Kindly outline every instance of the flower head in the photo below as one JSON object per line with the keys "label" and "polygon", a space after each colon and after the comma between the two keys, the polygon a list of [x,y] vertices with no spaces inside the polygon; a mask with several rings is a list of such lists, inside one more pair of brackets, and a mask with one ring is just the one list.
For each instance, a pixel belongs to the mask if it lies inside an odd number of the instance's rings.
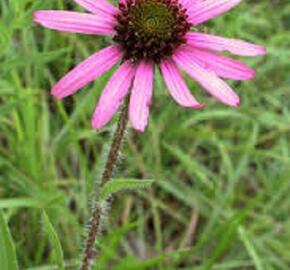
{"label": "flower head", "polygon": [[187,15],[185,10],[177,1],[165,0],[143,0],[135,1],[129,0],[126,5],[120,5],[120,12],[117,16],[116,34],[113,39],[117,43],[119,44],[124,53],[124,58],[136,61],[145,59],[157,63],[166,57],[171,56],[175,49],[186,42],[185,38],[185,34],[189,31],[191,26],[187,20]]}
{"label": "flower head", "polygon": [[233,54],[244,56],[256,56],[265,54],[265,47],[243,41],[197,32],[190,32],[191,27],[200,24],[217,16],[229,10],[239,4],[242,0],[120,0],[117,8],[105,0],[74,0],[91,13],[83,13],[68,11],[37,11],[34,15],[34,21],[48,28],[62,31],[98,35],[107,35],[112,37],[113,44],[96,53],[75,67],[54,86],[51,94],[60,99],[73,94],[80,89],[97,78],[120,62],[120,66],[110,79],[101,95],[92,120],[93,128],[99,129],[108,123],[118,109],[125,96],[130,93],[129,116],[132,127],[143,132],[148,123],[149,111],[153,89],[154,73],[154,66],[159,66],[160,70],[170,94],[176,102],[182,106],[192,108],[202,108],[203,104],[199,103],[191,94],[180,72],[181,69],[200,84],[203,88],[217,99],[230,106],[238,106],[240,97],[221,79],[248,80],[255,76],[255,72],[243,63],[212,51],[227,51]]}

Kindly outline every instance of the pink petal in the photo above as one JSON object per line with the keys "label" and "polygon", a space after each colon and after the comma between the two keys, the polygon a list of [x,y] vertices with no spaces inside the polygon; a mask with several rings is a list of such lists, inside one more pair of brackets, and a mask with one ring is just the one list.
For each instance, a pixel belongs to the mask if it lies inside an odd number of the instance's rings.
{"label": "pink petal", "polygon": [[184,7],[182,8],[190,9],[192,6],[193,5],[198,2],[200,2],[203,0],[179,0],[179,3]]}
{"label": "pink petal", "polygon": [[186,34],[187,44],[197,47],[211,50],[222,51],[228,51],[233,54],[244,56],[252,56],[265,55],[266,51],[265,47],[258,45],[253,44],[242,40],[227,38],[217,36],[208,34],[192,32]]}
{"label": "pink petal", "polygon": [[153,89],[154,68],[153,64],[145,61],[142,61],[138,66],[136,73],[134,82],[130,98],[129,114],[129,118],[133,128],[141,132],[143,132],[147,126],[149,114],[149,109],[151,101]]}
{"label": "pink petal", "polygon": [[196,3],[190,8],[187,11],[187,12],[189,16],[189,22],[195,25],[200,24],[211,19],[228,11],[240,3],[243,0],[203,0],[205,1],[200,1]]}
{"label": "pink petal", "polygon": [[110,121],[110,120],[118,109],[122,101],[128,92],[135,74],[135,67],[131,62],[127,61],[119,67],[119,68],[114,74],[109,81],[102,93],[95,111],[92,121],[92,127],[98,129],[102,128],[106,123]]}
{"label": "pink petal", "polygon": [[213,71],[215,73],[219,76],[227,79],[238,80],[250,80],[254,78],[256,74],[256,72],[243,63],[228,57],[204,50],[195,48],[189,46],[185,46],[181,49],[191,57],[192,57],[192,61],[199,64],[202,67],[207,70]]}
{"label": "pink petal", "polygon": [[38,23],[45,27],[52,29],[61,31],[88,34],[111,35],[114,33],[115,18],[110,18],[108,17],[104,18],[96,15],[76,12],[68,11],[57,11],[49,10],[47,11],[36,11],[34,14],[34,22]]}
{"label": "pink petal", "polygon": [[178,66],[186,72],[195,80],[207,91],[216,98],[222,102],[231,106],[239,106],[240,100],[238,96],[226,83],[216,76],[216,74],[203,68],[197,63],[191,59],[191,56],[185,53],[180,50],[178,50],[173,56],[174,61],[178,64]]}
{"label": "pink petal", "polygon": [[82,6],[89,11],[95,14],[98,14],[106,16],[109,15],[115,15],[118,11],[118,9],[106,0],[73,0],[76,2],[80,5]]}
{"label": "pink petal", "polygon": [[54,87],[51,92],[56,98],[60,99],[67,96],[74,94],[78,90],[102,75],[102,74],[110,69],[114,65],[122,58],[122,53],[118,47],[114,46],[110,46],[98,52],[79,64],[58,82]]}
{"label": "pink petal", "polygon": [[191,94],[185,82],[176,66],[172,60],[163,60],[161,63],[161,68],[162,74],[170,94],[176,102],[182,106],[192,108],[196,108],[198,109],[203,107],[203,105],[198,102]]}

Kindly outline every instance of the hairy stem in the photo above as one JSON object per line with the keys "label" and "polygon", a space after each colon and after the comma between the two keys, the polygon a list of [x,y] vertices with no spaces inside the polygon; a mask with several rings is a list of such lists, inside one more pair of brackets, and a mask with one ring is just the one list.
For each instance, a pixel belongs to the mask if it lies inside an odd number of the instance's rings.
{"label": "hairy stem", "polygon": [[[125,133],[128,120],[128,99],[126,99],[125,103],[120,115],[115,133],[114,134],[112,142],[108,156],[101,179],[100,183],[100,187],[104,186],[112,177],[114,168],[119,156],[119,153]],[[84,253],[82,263],[81,270],[90,270],[91,263],[95,256],[95,244],[96,238],[100,230],[100,222],[102,210],[98,202],[97,198],[92,213],[91,220],[87,236],[85,243]]]}

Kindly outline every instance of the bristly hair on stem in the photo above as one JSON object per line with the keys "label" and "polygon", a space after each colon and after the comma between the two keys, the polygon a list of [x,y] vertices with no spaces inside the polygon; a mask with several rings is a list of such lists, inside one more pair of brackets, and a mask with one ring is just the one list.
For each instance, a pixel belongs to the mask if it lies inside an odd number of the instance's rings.
{"label": "bristly hair on stem", "polygon": [[[114,134],[112,142],[104,169],[99,186],[100,188],[104,186],[111,178],[113,174],[114,168],[118,159],[120,151],[126,130],[127,125],[128,121],[128,116],[129,98],[127,98],[124,105],[119,118],[116,130]],[[92,214],[90,222],[87,236],[85,244],[83,257],[82,261],[81,270],[89,270],[91,266],[92,261],[95,257],[95,244],[97,235],[100,233],[100,228],[103,210],[97,198],[95,204],[92,210]]]}

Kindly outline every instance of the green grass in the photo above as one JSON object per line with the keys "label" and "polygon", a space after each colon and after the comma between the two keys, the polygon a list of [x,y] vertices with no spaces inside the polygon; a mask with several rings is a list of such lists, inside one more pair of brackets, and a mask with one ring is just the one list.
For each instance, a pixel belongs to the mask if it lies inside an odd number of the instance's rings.
{"label": "green grass", "polygon": [[[187,110],[176,105],[168,96],[161,80],[157,77],[149,127],[143,135],[130,130],[123,151],[123,159],[116,172],[116,178],[134,178],[155,179],[155,183],[149,191],[136,193],[121,193],[115,197],[108,220],[103,226],[106,232],[98,241],[100,256],[95,269],[158,269],[162,270],[191,269],[290,269],[290,195],[290,76],[290,4],[286,1],[248,0],[231,12],[209,23],[209,31],[223,35],[245,39],[268,46],[268,54],[265,58],[245,59],[248,64],[257,69],[257,78],[251,82],[231,83],[242,98],[242,105],[237,109],[228,108],[216,102],[208,96],[192,81],[188,80],[191,89],[199,99],[208,105],[204,110],[197,111]],[[51,270],[55,268],[60,255],[53,247],[58,245],[57,234],[60,240],[65,260],[66,269],[75,269],[79,259],[84,230],[94,192],[94,183],[100,174],[109,139],[109,133],[114,127],[114,121],[98,133],[90,128],[90,118],[99,95],[112,71],[73,97],[57,103],[49,94],[50,87],[74,65],[110,42],[107,38],[57,33],[35,25],[31,22],[33,10],[42,9],[58,9],[79,8],[67,0],[2,0],[0,4],[0,206],[4,211],[15,245],[20,269]],[[49,239],[46,230],[47,225],[54,239]],[[42,217],[43,209],[47,213],[45,225]]]}

